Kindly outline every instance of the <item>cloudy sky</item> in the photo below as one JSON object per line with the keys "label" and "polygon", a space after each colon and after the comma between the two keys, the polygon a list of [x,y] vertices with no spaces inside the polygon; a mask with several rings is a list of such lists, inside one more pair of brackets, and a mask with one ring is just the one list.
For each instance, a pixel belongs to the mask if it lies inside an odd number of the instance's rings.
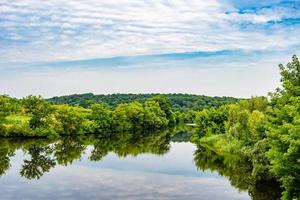
{"label": "cloudy sky", "polygon": [[88,92],[98,93],[147,93],[151,92],[170,93],[188,93],[224,96],[248,97],[252,95],[264,95],[279,85],[278,64],[288,62],[293,54],[300,54],[300,0],[265,0],[261,1],[219,0],[115,0],[111,1],[101,0],[53,0],[49,1],[31,0],[0,0],[0,93],[19,97],[31,94],[40,94],[46,97],[57,95]]}

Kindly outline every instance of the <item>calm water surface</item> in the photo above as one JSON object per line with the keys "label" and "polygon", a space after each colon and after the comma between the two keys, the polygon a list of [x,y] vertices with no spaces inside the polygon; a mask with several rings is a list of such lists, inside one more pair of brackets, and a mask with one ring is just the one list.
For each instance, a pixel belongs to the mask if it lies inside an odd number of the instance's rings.
{"label": "calm water surface", "polygon": [[195,158],[196,146],[189,142],[172,142],[168,136],[155,135],[150,137],[136,137],[129,134],[123,134],[109,139],[89,138],[67,138],[55,141],[39,140],[28,140],[0,139],[0,166],[0,184],[1,192],[0,199],[127,199],[171,199],[234,200],[245,200],[250,199],[247,192],[240,192],[232,186],[227,179],[209,170],[203,171],[195,166]]}

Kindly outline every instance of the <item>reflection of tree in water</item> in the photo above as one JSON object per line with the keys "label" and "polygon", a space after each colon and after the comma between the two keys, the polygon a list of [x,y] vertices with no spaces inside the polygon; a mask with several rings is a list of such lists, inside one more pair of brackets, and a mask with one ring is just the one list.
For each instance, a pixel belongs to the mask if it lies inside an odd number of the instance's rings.
{"label": "reflection of tree in water", "polygon": [[171,142],[189,142],[194,134],[195,134],[197,129],[193,128],[195,127],[184,125],[180,125],[182,126],[178,126],[174,127],[173,132],[172,130],[173,135],[171,140],[173,141]]}
{"label": "reflection of tree in water", "polygon": [[247,191],[253,200],[275,200],[280,199],[281,193],[280,185],[275,179],[271,177],[267,174],[261,174],[254,176],[252,172],[252,162],[248,158],[244,158],[240,156],[228,155],[219,155],[213,151],[207,148],[200,146],[196,149],[194,161],[198,169],[203,170],[217,171],[221,175],[227,177],[232,185],[242,191]]}
{"label": "reflection of tree in water", "polygon": [[39,179],[45,172],[49,172],[50,169],[56,165],[54,164],[56,164],[54,159],[50,157],[52,152],[52,151],[51,147],[47,146],[42,146],[34,145],[28,149],[28,153],[31,157],[31,159],[29,160],[24,160],[24,163],[20,172],[21,176],[26,178],[29,179]]}
{"label": "reflection of tree in water", "polygon": [[77,137],[74,138],[68,137],[64,138],[63,138],[56,143],[54,149],[55,149],[54,156],[58,164],[66,166],[69,164],[73,164],[71,163],[75,160],[79,160],[84,152],[84,151],[86,148],[86,146],[83,141],[79,140],[81,139]]}
{"label": "reflection of tree in water", "polygon": [[114,152],[116,154],[121,157],[125,157],[129,155],[134,156],[144,153],[150,153],[160,155],[164,154],[168,152],[170,147],[170,135],[168,131],[148,134],[150,133],[144,134],[143,133],[137,134],[128,133],[114,134],[107,138],[100,138],[93,140],[93,149],[91,153],[90,160],[97,161],[101,160],[105,156],[110,152]]}
{"label": "reflection of tree in water", "polygon": [[2,148],[1,146],[0,151],[0,176],[4,174],[5,174],[5,173],[10,167],[10,156],[13,156],[11,155],[10,154],[8,150],[10,149]]}
{"label": "reflection of tree in water", "polygon": [[10,164],[10,158],[14,156],[15,154],[14,152],[21,147],[17,144],[13,144],[10,139],[1,139],[0,142],[0,176],[5,174],[8,169],[9,169],[11,165]]}
{"label": "reflection of tree in water", "polygon": [[116,141],[120,141],[121,142],[116,142],[112,150],[116,154],[121,157],[125,157],[129,155],[134,156],[136,156],[143,153],[150,153],[158,155],[162,155],[168,152],[170,147],[169,145],[170,141],[170,137],[168,133],[169,132],[158,132],[160,133],[146,134],[133,134],[129,137],[128,134],[122,135],[118,135]]}
{"label": "reflection of tree in water", "polygon": [[20,175],[28,179],[38,179],[42,177],[44,173],[49,172],[56,164],[66,166],[73,163],[73,161],[81,159],[82,156],[85,152],[87,146],[91,146],[92,150],[89,159],[92,161],[99,161],[110,152],[113,152],[121,157],[125,157],[129,155],[136,156],[142,153],[149,153],[161,155],[167,153],[170,147],[170,133],[167,131],[164,132],[146,133],[131,133],[113,134],[102,137],[95,135],[76,137],[64,137],[56,140],[38,139],[28,139],[24,140],[4,139],[0,141],[0,175],[4,174],[10,167],[10,158],[14,156],[14,152],[19,149],[22,149],[24,153],[30,156],[30,158],[24,160],[20,171]]}

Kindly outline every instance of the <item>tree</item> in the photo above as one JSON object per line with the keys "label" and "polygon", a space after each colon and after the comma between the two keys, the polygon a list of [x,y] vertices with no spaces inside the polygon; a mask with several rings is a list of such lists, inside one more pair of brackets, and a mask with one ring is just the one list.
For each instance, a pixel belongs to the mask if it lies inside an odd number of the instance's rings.
{"label": "tree", "polygon": [[173,111],[172,113],[172,108],[170,100],[166,97],[161,95],[157,95],[159,96],[156,96],[150,99],[150,100],[154,101],[158,103],[161,109],[165,114],[167,119],[168,119],[170,124],[175,124],[176,119],[175,118]]}
{"label": "tree", "polygon": [[157,102],[153,101],[148,101],[144,103],[144,115],[143,128],[146,129],[150,130],[157,129],[164,127],[166,127],[168,124],[168,120],[166,117],[165,111],[164,113],[161,109],[161,108]]}
{"label": "tree", "polygon": [[13,110],[14,112],[14,106],[11,98],[7,96],[3,95],[1,96],[0,97],[0,121],[4,119],[6,116],[10,115]]}
{"label": "tree", "polygon": [[49,102],[45,100],[40,96],[26,96],[28,97],[22,99],[22,102],[26,112],[31,114],[31,118],[29,122],[30,127],[34,129],[36,128],[43,127],[47,127],[48,121],[46,119],[51,113],[52,115],[54,110]]}
{"label": "tree", "polygon": [[133,131],[142,130],[143,122],[144,117],[143,106],[141,103],[137,102],[131,102],[133,103],[125,104],[119,104],[113,112],[113,129],[118,132],[120,131],[131,130]]}
{"label": "tree", "polygon": [[228,106],[222,106],[219,108],[215,108],[205,109],[197,113],[195,121],[197,125],[198,133],[201,136],[213,134],[221,134],[225,133],[225,123],[228,117]]}
{"label": "tree", "polygon": [[90,108],[92,111],[90,117],[90,119],[94,122],[95,126],[95,132],[100,133],[101,133],[112,130],[111,129],[112,119],[112,112],[106,105],[102,104],[93,104]]}
{"label": "tree", "polygon": [[237,104],[229,106],[228,116],[228,120],[226,122],[226,134],[230,139],[234,139],[239,141],[243,146],[253,145],[262,139],[266,138],[266,132],[265,134],[266,129],[265,127],[267,122],[267,118],[266,113],[268,109],[268,102],[266,98],[262,97],[253,97],[248,100],[244,100]]}
{"label": "tree", "polygon": [[84,129],[84,125],[86,120],[86,115],[88,115],[83,112],[86,111],[82,108],[77,107],[73,107],[66,105],[60,105],[55,107],[55,117],[58,121],[59,122],[61,127],[60,132],[61,135],[67,135],[82,134]]}
{"label": "tree", "polygon": [[271,94],[271,103],[273,107],[273,111],[270,117],[270,124],[268,133],[271,143],[271,148],[268,154],[271,161],[271,172],[281,179],[285,190],[283,194],[283,199],[288,200],[298,198],[300,197],[300,163],[299,165],[300,153],[300,64],[297,57],[293,55],[292,62],[288,63],[285,68],[281,63],[279,66],[281,74],[282,89],[277,89],[275,93]]}

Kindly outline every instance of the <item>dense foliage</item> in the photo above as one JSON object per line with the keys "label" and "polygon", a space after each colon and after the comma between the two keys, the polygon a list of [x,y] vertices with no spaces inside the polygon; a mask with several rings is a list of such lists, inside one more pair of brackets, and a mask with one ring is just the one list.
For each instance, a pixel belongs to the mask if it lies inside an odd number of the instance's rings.
{"label": "dense foliage", "polygon": [[177,94],[168,94],[164,95],[150,94],[123,94],[103,95],[84,94],[80,95],[73,95],[60,97],[56,97],[46,100],[39,96],[29,96],[20,100],[6,96],[0,96],[0,136],[31,136],[29,137],[41,136],[45,137],[63,135],[70,135],[92,133],[153,130],[160,129],[182,123],[192,123],[196,116],[197,111],[211,107],[217,107],[230,102],[236,102],[237,99],[229,97],[210,97],[197,95]]}
{"label": "dense foliage", "polygon": [[246,159],[251,167],[251,178],[257,182],[266,179],[275,178],[281,183],[284,190],[282,194],[282,199],[287,200],[300,199],[300,101],[300,64],[297,57],[293,56],[293,61],[286,66],[280,65],[282,88],[276,90],[276,92],[270,94],[270,100],[264,97],[254,97],[248,100],[243,100],[238,103],[224,106],[217,108],[206,109],[196,114],[196,122],[199,128],[198,133],[194,138],[197,143],[208,146],[219,155],[226,153],[236,155]]}
{"label": "dense foliage", "polygon": [[112,108],[104,104],[93,104],[87,108],[76,106],[72,106],[64,104],[55,105],[39,96],[29,96],[20,100],[4,96],[0,96],[0,136],[15,136],[38,137],[53,137],[61,135],[72,135],[93,133],[98,134],[102,134],[114,132],[122,132],[127,131],[140,132],[157,130],[172,126],[176,123],[175,115],[172,110],[169,100],[163,96],[156,96],[147,100],[143,103],[138,102],[124,103]]}
{"label": "dense foliage", "polygon": [[153,97],[158,96],[163,96],[169,99],[173,111],[178,111],[182,112],[182,111],[191,109],[192,110],[201,110],[205,108],[218,107],[224,104],[229,103],[234,103],[238,101],[238,99],[231,97],[212,97],[201,95],[179,94],[119,94],[99,95],[95,95],[91,93],[87,93],[85,94],[77,94],[65,96],[55,97],[48,99],[52,102],[56,104],[61,104],[78,105],[83,107],[87,107],[92,104],[97,103],[102,103],[114,107],[120,104],[129,103],[135,101],[142,103]]}

